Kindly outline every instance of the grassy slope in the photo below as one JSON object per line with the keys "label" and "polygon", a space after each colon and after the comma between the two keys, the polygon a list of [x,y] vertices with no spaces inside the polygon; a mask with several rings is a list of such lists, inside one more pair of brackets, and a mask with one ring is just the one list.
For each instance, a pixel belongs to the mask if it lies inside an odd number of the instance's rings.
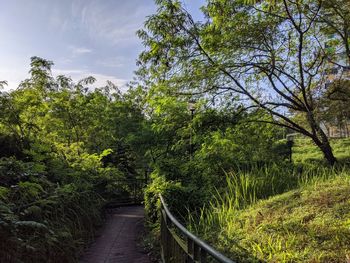
{"label": "grassy slope", "polygon": [[[303,138],[301,139],[296,139],[295,144],[293,148],[293,160],[296,162],[303,162],[313,160],[323,160],[322,152],[318,148],[318,147],[313,144],[311,140]],[[350,155],[350,137],[345,139],[331,139],[331,145],[333,149],[335,156],[340,160],[349,159]]]}
{"label": "grassy slope", "polygon": [[226,226],[221,230],[217,240],[211,240],[220,246],[219,248],[241,262],[265,261],[270,262],[345,262],[350,261],[350,174],[343,174],[322,183],[317,183],[299,190],[292,191],[260,202],[247,209],[226,216]]}

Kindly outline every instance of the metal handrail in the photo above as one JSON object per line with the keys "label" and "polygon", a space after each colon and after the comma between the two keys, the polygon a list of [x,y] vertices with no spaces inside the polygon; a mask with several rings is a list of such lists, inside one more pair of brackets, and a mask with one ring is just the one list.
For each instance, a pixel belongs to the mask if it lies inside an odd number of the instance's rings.
{"label": "metal handrail", "polygon": [[211,256],[218,261],[222,263],[236,263],[219,252],[217,251],[199,238],[190,232],[172,215],[167,206],[162,196],[160,194],[160,197],[161,203],[167,217],[171,222],[174,225],[180,230],[185,237],[187,237],[188,242],[190,241],[189,240],[195,244],[199,247],[202,252],[203,250]]}

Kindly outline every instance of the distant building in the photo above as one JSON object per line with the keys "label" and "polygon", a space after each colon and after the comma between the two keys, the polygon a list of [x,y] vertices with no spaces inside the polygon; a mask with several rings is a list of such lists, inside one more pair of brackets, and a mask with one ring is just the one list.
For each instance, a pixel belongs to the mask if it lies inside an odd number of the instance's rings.
{"label": "distant building", "polygon": [[[332,138],[341,138],[350,137],[350,120],[342,120],[344,121],[338,123],[335,119],[334,121],[330,122],[325,122],[321,123],[321,127],[324,132],[326,133],[327,137]],[[348,67],[341,67],[337,66],[339,67],[333,67],[327,70],[326,75],[327,76],[325,84],[325,89],[328,89],[331,84],[335,81],[342,79],[350,79],[350,68]]]}
{"label": "distant building", "polygon": [[350,121],[345,124],[340,125],[336,125],[327,123],[321,123],[321,127],[324,132],[326,133],[327,137],[332,138],[346,138],[350,137]]}
{"label": "distant building", "polygon": [[[325,71],[325,81],[323,82],[325,90],[329,88],[331,84],[338,80],[350,80],[350,66],[348,65],[344,66],[340,66],[341,63],[337,64],[329,63],[329,67]],[[322,130],[326,133],[327,137],[332,138],[343,138],[350,137],[350,119],[337,123],[336,119],[330,123],[328,122],[322,122],[321,125]],[[346,65],[346,54],[344,51],[336,55],[338,62],[345,62]],[[325,49],[330,48],[326,43]],[[328,39],[334,39],[333,35]]]}

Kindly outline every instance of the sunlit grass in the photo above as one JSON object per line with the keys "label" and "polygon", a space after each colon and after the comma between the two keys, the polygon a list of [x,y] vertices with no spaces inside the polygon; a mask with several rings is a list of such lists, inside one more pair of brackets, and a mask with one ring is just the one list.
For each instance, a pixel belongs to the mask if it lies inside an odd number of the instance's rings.
{"label": "sunlit grass", "polygon": [[271,169],[266,168],[246,173],[228,173],[227,178],[227,186],[225,191],[218,192],[213,202],[202,210],[198,217],[190,216],[190,229],[233,258],[243,262],[267,261],[272,262],[345,262],[346,257],[350,255],[348,247],[350,240],[350,172],[344,169],[340,170],[319,167],[306,169],[301,173],[297,170],[279,169],[275,167]]}
{"label": "sunlit grass", "polygon": [[[298,163],[302,162],[303,163],[309,161],[319,161],[323,160],[323,155],[319,148],[309,139],[304,138],[295,140],[295,143],[293,147],[293,161]],[[331,139],[330,141],[335,157],[342,161],[350,160],[350,138],[341,138],[339,139]]]}

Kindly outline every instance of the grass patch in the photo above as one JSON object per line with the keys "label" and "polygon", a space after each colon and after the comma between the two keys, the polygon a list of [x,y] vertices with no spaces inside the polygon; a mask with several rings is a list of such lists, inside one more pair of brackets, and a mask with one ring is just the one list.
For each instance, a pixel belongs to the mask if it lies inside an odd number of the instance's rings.
{"label": "grass patch", "polygon": [[192,217],[191,229],[197,233],[227,255],[240,262],[348,262],[350,254],[350,172],[345,170],[337,173],[330,171],[327,176],[322,176],[318,179],[315,177],[306,181],[300,180],[299,187],[283,194],[277,195],[266,200],[254,199],[251,205],[247,204],[245,209],[241,209],[235,205],[236,193],[232,192],[219,198],[209,207],[203,210],[199,220],[195,223]]}
{"label": "grass patch", "polygon": [[[323,161],[323,155],[319,148],[309,139],[303,138],[297,138],[293,147],[293,161],[299,163],[303,163],[311,161]],[[335,156],[340,162],[350,162],[350,138],[340,138],[338,139],[329,139]]]}

